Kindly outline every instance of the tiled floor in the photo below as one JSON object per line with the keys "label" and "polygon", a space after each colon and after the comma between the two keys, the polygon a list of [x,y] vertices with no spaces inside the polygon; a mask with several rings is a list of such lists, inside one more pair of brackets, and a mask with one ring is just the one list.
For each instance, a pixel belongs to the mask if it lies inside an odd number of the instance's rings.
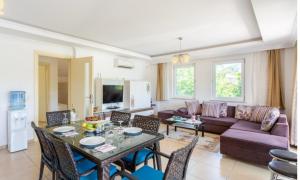
{"label": "tiled floor", "polygon": [[[219,153],[215,153],[199,149],[195,149],[192,155],[188,169],[187,180],[249,180],[267,180],[270,178],[270,174],[267,168],[242,162],[223,155]],[[0,180],[16,180],[20,179],[25,180],[32,180],[38,179],[40,158],[40,151],[39,144],[36,142],[30,144],[28,150],[15,153],[10,153],[6,150],[0,150]],[[187,143],[181,142],[177,142],[173,140],[164,139],[166,140],[161,141],[161,151],[166,153],[170,153],[175,150],[184,146]],[[45,172],[44,179],[51,179],[51,173],[45,167]],[[166,159],[162,158],[163,168],[165,168],[167,161]]]}

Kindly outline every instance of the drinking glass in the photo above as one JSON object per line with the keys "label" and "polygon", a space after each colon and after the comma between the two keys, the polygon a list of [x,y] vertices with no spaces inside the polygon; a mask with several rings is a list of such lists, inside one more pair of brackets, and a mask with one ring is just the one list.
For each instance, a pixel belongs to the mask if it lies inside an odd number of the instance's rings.
{"label": "drinking glass", "polygon": [[122,125],[123,121],[121,120],[118,121],[118,122],[120,126],[119,127],[120,131],[122,129]]}
{"label": "drinking glass", "polygon": [[63,113],[64,115],[64,117],[62,121],[62,124],[67,125],[65,124],[69,124],[68,123],[67,113]]}

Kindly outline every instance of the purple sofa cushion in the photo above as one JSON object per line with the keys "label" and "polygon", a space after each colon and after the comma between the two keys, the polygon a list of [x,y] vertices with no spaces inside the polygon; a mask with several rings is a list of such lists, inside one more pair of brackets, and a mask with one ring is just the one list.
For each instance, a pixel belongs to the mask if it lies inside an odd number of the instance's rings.
{"label": "purple sofa cushion", "polygon": [[263,131],[261,129],[261,124],[248,121],[244,120],[240,120],[232,126],[231,125],[231,129],[235,129],[240,130],[253,132],[266,134],[270,134],[269,132]]}
{"label": "purple sofa cushion", "polygon": [[231,117],[234,118],[235,116],[235,106],[227,106],[227,117]]}
{"label": "purple sofa cushion", "polygon": [[253,149],[258,152],[264,152],[269,153],[267,152],[271,149],[277,148],[282,149],[288,149],[288,139],[284,137],[266,134],[252,132],[239,130],[235,129],[230,129],[226,131],[221,135],[221,146],[222,144],[222,139],[230,139],[233,141],[239,141],[238,146],[241,147],[248,149]]}
{"label": "purple sofa cushion", "polygon": [[220,118],[208,117],[201,116],[200,119],[204,121],[207,124],[215,125],[220,126],[224,126],[229,127],[231,126],[238,121],[237,119],[229,117]]}

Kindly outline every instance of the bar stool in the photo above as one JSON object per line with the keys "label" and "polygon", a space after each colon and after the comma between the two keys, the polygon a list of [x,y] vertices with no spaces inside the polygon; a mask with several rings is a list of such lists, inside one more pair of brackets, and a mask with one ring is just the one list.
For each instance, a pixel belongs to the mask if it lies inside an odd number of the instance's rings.
{"label": "bar stool", "polygon": [[286,162],[293,163],[297,164],[297,155],[296,153],[285,150],[277,149],[272,149],[271,151],[270,149],[269,155],[274,159],[272,160],[277,160]]}
{"label": "bar stool", "polygon": [[285,161],[273,160],[269,163],[268,167],[271,172],[271,180],[277,180],[277,179],[279,175],[285,177],[289,178],[290,179],[297,179],[297,166],[293,164],[287,162]]}

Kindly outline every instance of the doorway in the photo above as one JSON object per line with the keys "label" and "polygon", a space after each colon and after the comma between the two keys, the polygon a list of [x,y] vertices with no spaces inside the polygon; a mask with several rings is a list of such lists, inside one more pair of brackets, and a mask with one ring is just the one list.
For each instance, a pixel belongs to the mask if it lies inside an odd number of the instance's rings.
{"label": "doorway", "polygon": [[77,119],[84,119],[85,117],[93,115],[93,100],[94,84],[93,57],[74,58],[54,55],[47,53],[35,52],[35,122],[40,126],[46,126],[46,112],[53,111],[68,110],[74,109],[77,115]]}
{"label": "doorway", "polygon": [[38,124],[42,126],[46,124],[46,112],[53,111],[60,111],[69,109],[68,105],[69,97],[69,79],[70,59],[68,59],[46,56],[39,56],[38,61],[38,91],[39,97],[38,104],[39,102],[38,116],[39,120]]}

